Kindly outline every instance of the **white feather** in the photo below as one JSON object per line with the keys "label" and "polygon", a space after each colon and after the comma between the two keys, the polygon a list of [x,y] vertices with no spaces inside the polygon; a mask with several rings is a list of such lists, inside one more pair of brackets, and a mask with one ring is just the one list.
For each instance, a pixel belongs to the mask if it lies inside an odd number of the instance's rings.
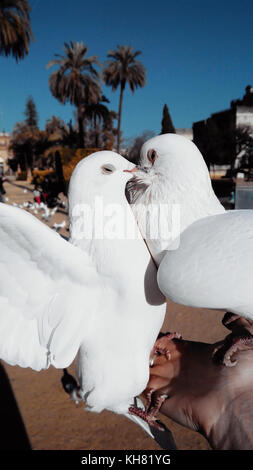
{"label": "white feather", "polygon": [[[98,412],[105,408],[120,413],[126,413],[135,396],[144,390],[149,378],[149,355],[163,322],[165,311],[164,298],[158,289],[156,268],[142,239],[83,239],[78,232],[81,223],[87,223],[81,211],[79,218],[75,214],[76,205],[84,203],[94,205],[95,196],[102,196],[105,204],[116,203],[126,211],[135,225],[134,219],[125,197],[125,185],[131,175],[124,172],[130,165],[124,158],[111,152],[99,152],[88,157],[78,164],[71,178],[69,196],[71,244],[67,242],[26,211],[0,204],[0,265],[1,271],[0,294],[0,357],[9,363],[41,370],[51,364],[59,368],[65,368],[72,362],[78,352],[76,369],[81,388],[80,392],[91,410]],[[116,168],[112,175],[104,175],[100,167],[107,162]]]}
{"label": "white feather", "polygon": [[[149,203],[166,202],[169,208],[174,203],[180,204],[181,220],[177,250],[173,246],[160,239],[154,240],[147,239],[147,244],[159,267],[158,272],[158,285],[166,297],[180,304],[197,307],[227,310],[248,318],[253,319],[253,301],[251,284],[253,276],[253,211],[225,211],[216,197],[212,188],[209,174],[202,155],[194,144],[183,137],[172,134],[166,134],[152,139],[145,143],[141,151],[140,171],[136,173],[137,179],[133,179],[129,184],[130,198],[133,202],[133,209],[139,224],[142,224],[142,219],[138,211],[138,202]],[[148,161],[147,154],[149,149],[154,149],[158,155],[153,165]],[[169,216],[165,223],[172,223]]]}
{"label": "white feather", "polygon": [[[93,294],[89,289],[84,296],[83,287],[93,279],[95,284],[99,280],[96,271],[92,268],[87,255],[65,241],[53,231],[25,211],[0,203],[0,304],[0,357],[10,364],[14,364],[39,370],[47,367],[52,363],[57,367],[67,367],[73,360],[80,344],[80,330],[86,315],[85,310],[93,305]],[[80,300],[80,306],[68,311],[69,299],[78,296]],[[62,331],[65,324],[70,326],[69,330]],[[60,330],[62,332],[61,344],[58,340]]]}
{"label": "white feather", "polygon": [[81,390],[88,406],[94,411],[98,412],[105,408],[122,413],[126,412],[134,397],[143,391],[149,379],[149,355],[163,322],[165,311],[164,298],[159,292],[156,279],[156,269],[142,238],[136,239],[96,239],[86,240],[78,236],[78,230],[82,225],[82,211],[79,216],[72,214],[77,203],[87,203],[93,206],[95,196],[103,195],[103,200],[105,207],[116,202],[134,223],[133,215],[125,197],[124,188],[131,174],[121,171],[129,167],[129,163],[117,154],[107,151],[96,154],[96,163],[100,172],[103,163],[110,163],[116,167],[117,171],[109,176],[102,175],[95,181],[87,176],[95,164],[94,156],[90,156],[78,164],[72,176],[70,187],[69,204],[70,226],[70,242],[89,253],[98,272],[104,275],[105,279],[93,336],[80,347],[77,364],[77,374],[81,386]]}
{"label": "white feather", "polygon": [[[148,237],[149,232],[148,221],[146,217],[146,206],[164,204],[167,209],[167,218],[162,217],[159,223],[167,225],[167,233],[173,232],[173,208],[180,207],[180,232],[196,220],[205,216],[225,212],[223,207],[213,192],[208,170],[201,154],[195,145],[187,139],[175,134],[165,134],[150,139],[143,145],[141,150],[139,171],[134,173],[135,177],[128,182],[128,196],[141,231],[157,264],[161,262],[161,254],[171,242],[170,238],[157,237],[153,239]],[[154,149],[159,156],[152,167],[146,155],[149,149]]]}

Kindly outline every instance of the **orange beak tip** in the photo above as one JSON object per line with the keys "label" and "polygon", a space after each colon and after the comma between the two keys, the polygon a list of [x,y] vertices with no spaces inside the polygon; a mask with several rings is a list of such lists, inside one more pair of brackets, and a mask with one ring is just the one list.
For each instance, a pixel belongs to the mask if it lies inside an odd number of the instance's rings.
{"label": "orange beak tip", "polygon": [[123,172],[127,172],[131,173],[139,171],[137,169],[137,167],[135,167],[131,170],[123,170]]}

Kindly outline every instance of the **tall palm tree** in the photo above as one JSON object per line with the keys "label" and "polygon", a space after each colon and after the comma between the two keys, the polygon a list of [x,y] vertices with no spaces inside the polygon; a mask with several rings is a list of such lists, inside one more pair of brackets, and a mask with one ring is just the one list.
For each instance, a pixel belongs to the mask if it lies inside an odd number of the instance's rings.
{"label": "tall palm tree", "polygon": [[8,56],[12,54],[16,60],[23,59],[26,54],[28,54],[30,41],[33,39],[33,35],[30,22],[30,14],[31,8],[29,2],[26,0],[1,0],[0,5],[0,55],[4,55]]}
{"label": "tall palm tree", "polygon": [[120,141],[120,135],[122,108],[123,94],[126,84],[128,84],[132,92],[134,92],[136,88],[145,86],[146,80],[146,72],[144,67],[140,61],[136,61],[136,57],[141,54],[141,51],[134,52],[132,47],[125,45],[121,46],[117,45],[117,50],[110,50],[106,56],[110,59],[106,63],[103,72],[103,78],[106,84],[112,87],[114,92],[120,84],[120,93],[118,117],[117,140],[117,150],[119,153]]}
{"label": "tall palm tree", "polygon": [[85,57],[88,49],[86,45],[82,42],[70,41],[70,44],[64,43],[64,55],[55,54],[56,59],[51,61],[47,64],[47,68],[51,68],[52,66],[59,65],[59,69],[51,73],[49,80],[50,89],[54,97],[64,104],[68,101],[77,107],[79,130],[80,144],[81,148],[84,144],[84,130],[81,110],[81,106],[84,101],[95,102],[101,97],[101,89],[99,81],[99,75],[93,64],[100,65],[96,56]]}

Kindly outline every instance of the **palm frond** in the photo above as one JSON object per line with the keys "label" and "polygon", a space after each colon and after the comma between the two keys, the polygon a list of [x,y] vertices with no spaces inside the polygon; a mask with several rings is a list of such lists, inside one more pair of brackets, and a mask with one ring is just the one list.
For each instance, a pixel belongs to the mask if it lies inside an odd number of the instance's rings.
{"label": "palm frond", "polygon": [[56,65],[59,66],[58,70],[54,72],[50,75],[49,82],[50,89],[54,97],[55,97],[64,104],[67,100],[78,107],[81,101],[82,101],[89,96],[89,100],[96,99],[96,101],[101,94],[101,88],[98,80],[99,78],[99,73],[93,65],[99,65],[97,56],[84,57],[88,50],[87,46],[81,42],[70,41],[70,43],[64,43],[63,52],[64,50],[65,55],[61,56],[58,54],[56,59],[50,61],[47,65],[48,69]]}
{"label": "palm frond", "polygon": [[23,58],[28,53],[30,41],[33,40],[33,35],[30,22],[30,15],[29,15],[31,8],[27,0],[1,0],[0,5],[0,54],[8,56],[8,55],[12,54],[17,61]]}
{"label": "palm frond", "polygon": [[141,62],[135,60],[136,57],[141,54],[141,51],[133,52],[133,48],[130,46],[123,45],[125,46],[118,46],[118,50],[110,50],[106,56],[111,60],[107,60],[103,72],[103,79],[106,84],[112,87],[113,91],[116,90],[120,83],[128,83],[132,92],[135,88],[144,86],[146,82],[146,71],[144,67]]}

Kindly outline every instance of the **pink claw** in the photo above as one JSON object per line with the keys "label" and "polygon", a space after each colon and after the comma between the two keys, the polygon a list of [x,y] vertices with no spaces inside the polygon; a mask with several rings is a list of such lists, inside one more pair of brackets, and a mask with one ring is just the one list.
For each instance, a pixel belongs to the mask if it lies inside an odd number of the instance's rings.
{"label": "pink claw", "polygon": [[154,427],[159,430],[164,431],[164,429],[156,420],[156,418],[140,408],[132,406],[131,405],[128,410],[130,414],[132,414],[139,417],[149,424],[149,425]]}
{"label": "pink claw", "polygon": [[247,332],[243,332],[242,334],[231,333],[231,334],[227,336],[222,344],[216,348],[213,352],[212,358],[214,363],[218,364],[222,364],[228,367],[236,366],[237,361],[232,359],[234,354],[239,351],[253,349],[253,335]]}
{"label": "pink claw", "polygon": [[171,359],[171,354],[168,345],[168,343],[174,339],[179,339],[179,341],[182,337],[181,334],[180,334],[176,332],[172,333],[169,332],[164,334],[159,338],[156,341],[152,351],[151,354],[150,366],[152,367],[154,362],[154,356],[158,354],[165,355],[168,361]]}

